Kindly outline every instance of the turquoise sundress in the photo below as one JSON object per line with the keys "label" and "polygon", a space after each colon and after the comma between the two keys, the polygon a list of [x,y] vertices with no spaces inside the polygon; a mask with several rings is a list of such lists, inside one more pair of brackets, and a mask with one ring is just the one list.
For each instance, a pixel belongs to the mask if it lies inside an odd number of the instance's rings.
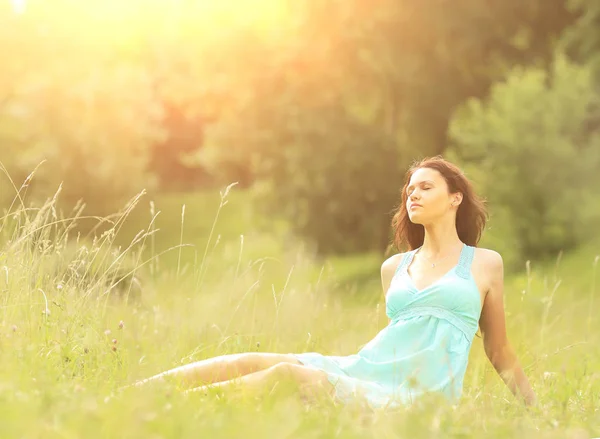
{"label": "turquoise sundress", "polygon": [[356,397],[364,398],[371,408],[394,408],[410,405],[418,397],[430,392],[442,393],[453,403],[458,401],[462,393],[463,381],[468,362],[469,353],[478,325],[481,309],[481,301],[479,291],[471,273],[471,266],[475,248],[463,243],[458,264],[432,284],[420,290],[414,284],[407,270],[418,249],[407,252],[396,270],[386,295],[386,314],[391,319],[389,324],[355,354],[344,356],[327,356],[316,352],[292,353],[302,364],[324,371],[335,389],[334,399],[343,403],[354,402]]}

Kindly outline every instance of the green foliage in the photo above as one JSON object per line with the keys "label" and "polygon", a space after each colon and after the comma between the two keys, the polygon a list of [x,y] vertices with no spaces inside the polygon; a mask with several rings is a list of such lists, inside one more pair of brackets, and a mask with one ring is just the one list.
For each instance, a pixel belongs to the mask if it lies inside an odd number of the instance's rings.
{"label": "green foliage", "polygon": [[[391,209],[396,201],[401,174],[399,154],[391,140],[383,133],[349,115],[338,112],[335,108],[326,108],[289,116],[287,120],[271,121],[279,126],[278,130],[256,142],[250,136],[244,146],[255,156],[254,175],[258,182],[253,189],[255,197],[269,215],[283,217],[289,221],[294,231],[316,245],[316,249],[321,253],[337,252],[341,253],[358,252],[367,249],[384,249],[387,243]],[[321,118],[319,124],[312,123],[315,117]]]}
{"label": "green foliage", "polygon": [[245,71],[249,86],[207,131],[207,142],[197,159],[225,181],[257,181],[256,189],[270,214],[280,214],[292,222],[294,230],[315,243],[320,252],[350,252],[386,249],[391,213],[397,203],[402,174],[413,159],[443,152],[446,147],[448,121],[456,106],[468,96],[483,96],[494,80],[501,77],[508,64],[547,57],[550,41],[570,20],[569,14],[558,14],[565,7],[562,1],[544,2],[544,8],[536,8],[521,1],[498,3],[491,6],[469,1],[442,3],[430,1],[407,4],[384,0],[371,5],[361,1],[331,1],[325,2],[307,2],[298,7],[297,20],[281,38],[265,43],[259,70],[251,59]]}
{"label": "green foliage", "polygon": [[492,212],[504,209],[499,215],[504,224],[498,225],[509,248],[523,258],[538,258],[569,249],[586,240],[600,218],[599,200],[600,196],[600,132],[592,123],[600,119],[600,100],[589,68],[568,62],[563,56],[557,56],[551,72],[538,68],[515,68],[505,82],[495,85],[487,102],[471,99],[457,115],[451,127],[451,134],[455,143],[455,154],[465,162],[466,169],[481,185],[491,205]]}
{"label": "green foliage", "polygon": [[[0,159],[19,188],[26,175],[43,162],[29,188],[29,196],[42,200],[51,195],[64,183],[60,200],[64,206],[72,207],[82,197],[88,205],[87,213],[105,215],[116,210],[128,199],[145,187],[153,187],[147,172],[150,145],[164,137],[160,125],[163,110],[155,102],[151,72],[143,66],[130,61],[115,62],[105,48],[93,50],[91,33],[84,33],[77,41],[70,35],[81,23],[66,21],[57,13],[49,15],[43,29],[33,8],[32,12],[19,17],[2,16],[3,22],[0,32],[0,46],[11,61],[11,68],[0,74]],[[2,201],[12,200],[16,192],[2,175]],[[48,32],[48,37],[39,45],[40,32]]]}
{"label": "green foliage", "polygon": [[[28,189],[30,197],[44,199],[65,182],[61,198],[69,206],[82,197],[89,206],[87,213],[102,214],[114,211],[127,199],[144,188],[179,190],[213,183],[213,178],[255,187],[270,212],[292,219],[295,230],[316,243],[321,252],[384,249],[401,173],[412,159],[445,151],[448,122],[456,107],[468,96],[483,96],[511,64],[548,59],[554,40],[573,19],[564,0],[509,0],[486,5],[476,0],[401,2],[394,0],[312,0],[300,2],[242,1],[207,2],[150,0],[83,2],[56,0],[50,4],[28,1],[24,13],[16,14],[7,6],[0,10],[0,50],[9,62],[0,72],[0,158],[19,187],[33,167],[47,159]],[[15,191],[4,183],[0,186],[0,202],[11,201]]]}
{"label": "green foliage", "polygon": [[563,36],[564,42],[568,48],[571,56],[580,61],[587,61],[593,64],[597,74],[600,76],[600,3],[594,0],[570,0],[568,4],[571,10],[577,14],[577,21],[569,28],[565,32]]}

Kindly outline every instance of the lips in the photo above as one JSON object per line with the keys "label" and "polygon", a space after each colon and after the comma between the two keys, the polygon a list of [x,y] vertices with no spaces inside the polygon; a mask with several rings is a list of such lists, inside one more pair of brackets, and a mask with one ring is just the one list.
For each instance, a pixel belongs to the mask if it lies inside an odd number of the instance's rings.
{"label": "lips", "polygon": [[416,207],[422,207],[422,205],[415,203],[414,203],[410,205],[410,209],[412,209]]}

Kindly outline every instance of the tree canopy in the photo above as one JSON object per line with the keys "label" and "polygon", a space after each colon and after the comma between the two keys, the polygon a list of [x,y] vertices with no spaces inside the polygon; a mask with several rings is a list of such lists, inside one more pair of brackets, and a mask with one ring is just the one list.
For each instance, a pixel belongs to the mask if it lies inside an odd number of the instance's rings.
{"label": "tree canopy", "polygon": [[[484,3],[473,0],[426,0],[418,2],[399,0],[311,0],[300,2],[230,0],[219,2],[144,0],[92,2],[53,1],[51,5],[33,1],[16,10],[5,4],[0,11],[0,48],[8,61],[0,72],[0,159],[17,182],[22,180],[44,159],[30,194],[45,198],[63,182],[64,199],[69,205],[83,197],[92,213],[108,213],[142,188],[181,190],[239,181],[268,212],[286,217],[295,230],[325,252],[351,252],[385,248],[389,240],[389,223],[407,165],[419,157],[452,153],[452,144],[472,145],[463,157],[475,157],[485,146],[466,139],[461,127],[482,123],[491,117],[483,107],[487,98],[501,106],[492,89],[528,107],[525,95],[559,107],[585,89],[597,97],[598,5],[590,0],[510,0]],[[553,66],[557,48],[564,48],[569,57],[591,75],[590,80],[553,88],[551,73],[562,71]],[[540,115],[516,104],[503,120],[515,132],[532,130],[542,136],[561,136],[539,121]],[[500,141],[488,139],[499,147],[485,150],[496,158],[495,165],[512,170],[512,151],[530,148],[517,142],[512,150]],[[582,125],[593,132],[594,111],[581,110],[582,121],[569,117],[569,140],[580,135]],[[479,98],[482,109],[471,113],[472,122],[456,122],[452,139],[448,131],[460,107]],[[533,71],[523,70],[524,86],[514,79],[516,65]],[[12,198],[12,191],[3,183],[0,201]],[[495,85],[507,81],[508,90]],[[484,134],[473,135],[486,143]]]}

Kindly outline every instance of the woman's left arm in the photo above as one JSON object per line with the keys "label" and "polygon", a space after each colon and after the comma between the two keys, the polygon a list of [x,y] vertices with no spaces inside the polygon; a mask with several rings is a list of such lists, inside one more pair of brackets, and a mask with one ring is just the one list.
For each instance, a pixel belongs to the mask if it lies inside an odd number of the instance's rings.
{"label": "woman's left arm", "polygon": [[496,252],[490,252],[487,256],[486,266],[491,279],[480,318],[480,327],[482,335],[485,353],[495,369],[507,386],[515,396],[527,405],[536,405],[536,396],[530,384],[506,335],[506,330],[504,304],[504,270],[502,257]]}

